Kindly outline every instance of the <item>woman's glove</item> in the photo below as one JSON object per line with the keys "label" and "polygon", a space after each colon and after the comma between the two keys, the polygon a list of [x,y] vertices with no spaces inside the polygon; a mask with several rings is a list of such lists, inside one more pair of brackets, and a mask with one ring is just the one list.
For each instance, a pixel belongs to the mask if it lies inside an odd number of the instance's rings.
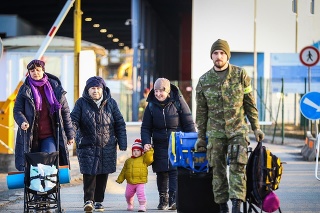
{"label": "woman's glove", "polygon": [[23,130],[27,130],[29,128],[29,124],[25,122],[24,121],[21,125],[21,129]]}
{"label": "woman's glove", "polygon": [[254,134],[257,142],[259,142],[263,140],[264,138],[264,134],[260,129],[256,129],[255,131],[254,129]]}

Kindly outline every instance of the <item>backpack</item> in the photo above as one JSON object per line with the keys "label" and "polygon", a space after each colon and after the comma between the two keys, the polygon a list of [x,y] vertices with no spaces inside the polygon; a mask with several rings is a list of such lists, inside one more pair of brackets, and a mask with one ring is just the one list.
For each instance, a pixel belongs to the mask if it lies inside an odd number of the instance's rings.
{"label": "backpack", "polygon": [[266,198],[268,194],[279,188],[279,186],[283,170],[283,168],[281,160],[269,150],[259,142],[255,148],[250,155],[246,169],[247,177],[247,199],[252,203],[256,205],[262,209],[264,199]]}

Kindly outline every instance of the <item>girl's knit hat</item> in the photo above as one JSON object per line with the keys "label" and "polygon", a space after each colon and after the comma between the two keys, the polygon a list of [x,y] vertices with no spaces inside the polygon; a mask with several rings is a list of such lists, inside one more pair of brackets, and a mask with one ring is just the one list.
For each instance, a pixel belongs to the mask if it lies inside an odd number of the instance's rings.
{"label": "girl's knit hat", "polygon": [[138,149],[141,150],[142,153],[144,151],[143,148],[142,144],[141,139],[136,139],[133,144],[132,147],[132,152],[134,149]]}

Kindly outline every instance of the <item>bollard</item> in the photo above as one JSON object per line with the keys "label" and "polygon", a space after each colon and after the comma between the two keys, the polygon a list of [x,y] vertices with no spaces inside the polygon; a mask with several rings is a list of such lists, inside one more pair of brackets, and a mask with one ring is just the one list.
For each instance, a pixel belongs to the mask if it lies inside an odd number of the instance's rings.
{"label": "bollard", "polygon": [[309,138],[307,137],[306,136],[304,145],[301,150],[301,155],[305,158],[307,156],[306,153],[308,150],[308,148]]}
{"label": "bollard", "polygon": [[305,145],[302,147],[301,152],[302,155],[304,160],[310,161],[314,161],[316,158],[316,149],[317,151],[316,144],[316,138],[313,137],[310,131],[307,131],[307,136],[305,141]]}

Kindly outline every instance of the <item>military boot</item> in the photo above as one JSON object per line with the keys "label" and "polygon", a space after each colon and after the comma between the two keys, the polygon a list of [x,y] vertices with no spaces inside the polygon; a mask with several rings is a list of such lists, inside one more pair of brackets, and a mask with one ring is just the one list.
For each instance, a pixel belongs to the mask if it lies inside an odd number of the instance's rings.
{"label": "military boot", "polygon": [[238,199],[231,199],[232,201],[232,213],[241,213],[240,208],[242,201]]}
{"label": "military boot", "polygon": [[228,204],[226,203],[222,203],[218,205],[220,205],[220,213],[229,213],[229,211]]}

